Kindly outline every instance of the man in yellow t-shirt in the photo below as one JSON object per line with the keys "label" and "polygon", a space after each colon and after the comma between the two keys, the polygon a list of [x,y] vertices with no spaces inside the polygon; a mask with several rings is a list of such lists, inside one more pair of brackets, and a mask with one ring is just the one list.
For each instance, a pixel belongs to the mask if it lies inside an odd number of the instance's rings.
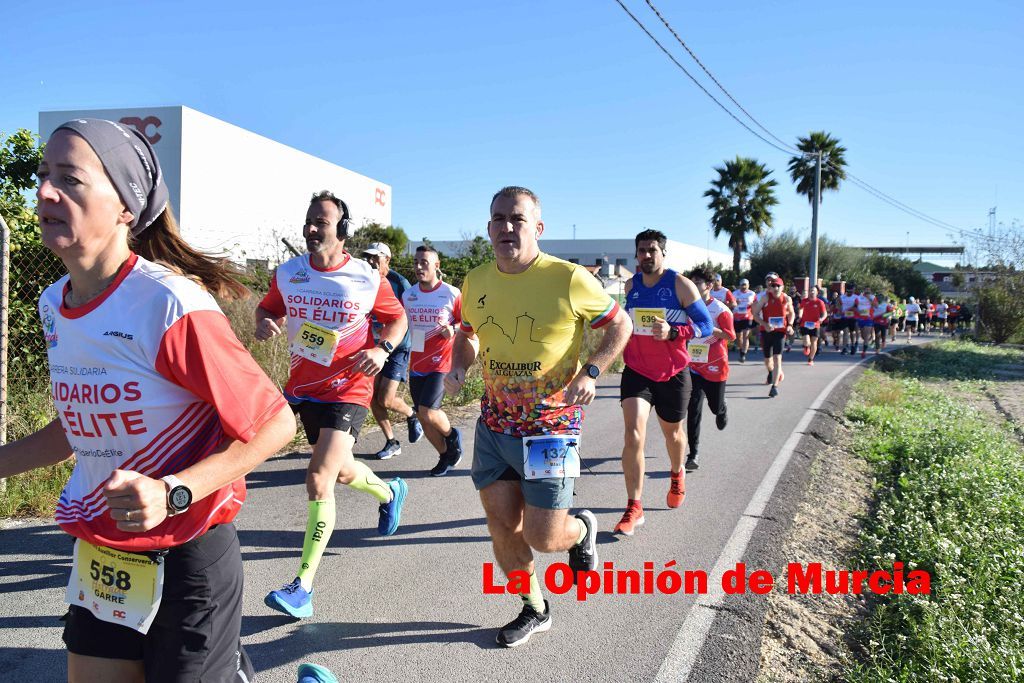
{"label": "man in yellow t-shirt", "polygon": [[[485,386],[475,435],[471,476],[480,495],[492,537],[495,556],[503,572],[524,571],[530,575],[530,590],[521,595],[524,603],[521,615],[498,631],[497,643],[510,648],[525,643],[533,633],[547,631],[551,625],[549,605],[542,595],[534,568],[533,552],[569,551],[569,565],[574,572],[596,569],[596,519],[588,509],[569,516],[575,478],[579,476],[582,408],[594,399],[597,378],[621,352],[633,329],[629,319],[617,302],[604,292],[598,280],[583,268],[540,252],[538,241],[544,230],[539,201],[534,193],[523,187],[505,187],[492,198],[488,232],[497,260],[470,271],[463,284],[462,322],[455,343],[452,368],[444,383],[449,394],[458,393],[479,350]],[[606,330],[596,351],[581,366],[579,358],[585,324]]]}

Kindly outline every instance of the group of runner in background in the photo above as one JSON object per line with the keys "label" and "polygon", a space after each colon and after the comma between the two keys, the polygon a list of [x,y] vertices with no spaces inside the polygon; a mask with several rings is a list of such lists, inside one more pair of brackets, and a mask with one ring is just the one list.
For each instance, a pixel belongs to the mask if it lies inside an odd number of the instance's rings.
{"label": "group of runner in background", "polygon": [[[876,293],[849,282],[842,290],[827,294],[817,287],[812,287],[805,296],[794,286],[785,294],[797,323],[783,337],[784,352],[789,352],[799,336],[802,340],[802,349],[809,365],[813,365],[815,356],[830,345],[838,353],[853,355],[859,351],[863,359],[871,349],[875,354],[885,349],[887,341],[895,341],[897,333],[904,334],[908,343],[913,341],[914,334],[955,335],[972,321],[972,314],[968,307],[953,299],[940,298],[919,300],[913,296],[901,300],[890,294]],[[758,329],[760,345],[764,350],[768,329],[754,320],[753,311],[757,303],[765,301],[777,273],[768,273],[764,283],[751,290],[748,278],[741,279],[733,291],[722,285],[722,275],[714,274],[715,285],[709,294],[732,311],[737,335],[735,346],[740,362],[744,363],[749,352],[751,330]]]}

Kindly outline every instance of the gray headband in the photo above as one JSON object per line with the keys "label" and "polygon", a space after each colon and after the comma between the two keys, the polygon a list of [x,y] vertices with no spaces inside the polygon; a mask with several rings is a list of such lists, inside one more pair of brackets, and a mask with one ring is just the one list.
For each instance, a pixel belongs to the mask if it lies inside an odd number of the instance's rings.
{"label": "gray headband", "polygon": [[96,153],[122,201],[135,218],[130,226],[132,235],[136,236],[151,225],[167,206],[169,195],[156,154],[148,140],[132,127],[101,119],[74,119],[63,124],[55,130],[68,129],[83,137]]}

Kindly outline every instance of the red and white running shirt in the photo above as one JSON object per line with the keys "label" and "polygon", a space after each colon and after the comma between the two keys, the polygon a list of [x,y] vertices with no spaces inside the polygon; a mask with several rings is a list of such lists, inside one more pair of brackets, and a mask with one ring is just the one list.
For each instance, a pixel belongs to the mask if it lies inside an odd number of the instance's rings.
{"label": "red and white running shirt", "polygon": [[[689,366],[690,370],[700,375],[705,379],[714,382],[723,382],[728,379],[729,371],[727,341],[716,337],[691,339],[689,343],[704,343],[711,342],[707,362],[697,362],[691,359]],[[734,329],[733,314],[724,303],[716,299],[712,298],[705,302],[715,327],[726,333],[730,341],[735,340],[736,336]]]}
{"label": "red and white running shirt", "polygon": [[709,293],[711,297],[716,300],[719,301],[729,307],[736,304],[736,299],[728,288],[724,287],[717,289],[712,288]]}
{"label": "red and white running shirt", "polygon": [[752,307],[757,298],[757,294],[753,291],[749,289],[745,292],[739,289],[732,292],[734,298],[736,302],[736,306],[733,310],[734,320],[752,320]]}
{"label": "red and white running shirt", "polygon": [[451,370],[454,335],[446,339],[442,334],[443,327],[461,324],[462,319],[461,306],[461,293],[459,289],[440,280],[434,288],[425,290],[418,284],[406,290],[401,297],[409,322],[411,342],[410,373],[421,375],[437,372],[447,373]]}
{"label": "red and white running shirt", "polygon": [[322,270],[313,265],[308,254],[293,258],[278,267],[267,294],[258,306],[278,317],[287,316],[287,332],[289,341],[295,340],[305,322],[337,332],[339,339],[329,367],[292,352],[289,380],[285,388],[285,395],[290,402],[305,401],[355,404],[369,408],[372,391],[372,377],[354,371],[354,355],[362,350],[375,347],[369,319],[371,312],[381,324],[404,317],[404,310],[394,294],[390,283],[367,263],[346,253],[344,261],[334,269]]}
{"label": "red and white running shirt", "polygon": [[840,300],[842,314],[844,318],[848,319],[857,317],[857,307],[860,297],[856,294],[842,294]]}
{"label": "red and white running shirt", "polygon": [[863,295],[856,296],[856,318],[859,320],[871,320],[873,316],[873,307],[874,303],[873,298]]}
{"label": "red and white running shirt", "polygon": [[67,275],[43,291],[39,304],[50,367],[51,387],[55,408],[76,457],[74,470],[59,499],[55,519],[66,532],[94,544],[130,551],[143,551],[178,546],[204,533],[211,525],[232,522],[245,498],[244,478],[228,484],[146,533],[130,533],[118,530],[101,491],[115,469],[138,472],[153,479],[177,473],[209,456],[226,438],[248,442],[264,424],[286,405],[279,392],[238,340],[212,296],[193,281],[133,254],[104,293],[86,305],[68,310],[63,304],[68,285]]}

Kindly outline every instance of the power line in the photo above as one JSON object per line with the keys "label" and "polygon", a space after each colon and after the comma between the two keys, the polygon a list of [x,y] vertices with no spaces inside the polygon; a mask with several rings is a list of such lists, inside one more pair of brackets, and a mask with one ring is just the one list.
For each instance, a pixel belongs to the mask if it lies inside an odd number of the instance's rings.
{"label": "power line", "polygon": [[761,123],[735,99],[732,95],[716,78],[672,27],[651,0],[645,0],[646,4],[662,23],[672,34],[677,41],[704,72],[727,97],[754,123],[769,136],[785,147],[793,154],[804,155],[805,153],[791,145],[777,136]]}
{"label": "power line", "polygon": [[761,135],[739,118],[716,98],[667,50],[637,17],[623,4],[622,0],[615,0],[623,10],[676,66],[703,92],[719,106],[726,113],[749,132],[770,146],[787,154],[792,154],[789,150],[779,146]]}
{"label": "power line", "polygon": [[[637,17],[623,4],[622,0],[615,0],[623,10],[676,66],[706,95],[733,119],[749,132],[773,148],[784,153],[806,157],[811,155],[790,145],[774,134],[739,103],[690,49],[657,8],[650,0],[645,0],[646,4],[704,72],[715,84],[749,119],[769,136],[783,145],[781,147],[762,136],[741,120],[704,87],[657,39]],[[959,234],[960,236],[996,242],[997,238],[990,237],[978,232],[963,229],[930,216],[901,202],[850,173],[847,169],[838,167],[830,161],[825,160],[824,164],[838,172],[856,186],[880,200],[910,216],[939,228]]]}

